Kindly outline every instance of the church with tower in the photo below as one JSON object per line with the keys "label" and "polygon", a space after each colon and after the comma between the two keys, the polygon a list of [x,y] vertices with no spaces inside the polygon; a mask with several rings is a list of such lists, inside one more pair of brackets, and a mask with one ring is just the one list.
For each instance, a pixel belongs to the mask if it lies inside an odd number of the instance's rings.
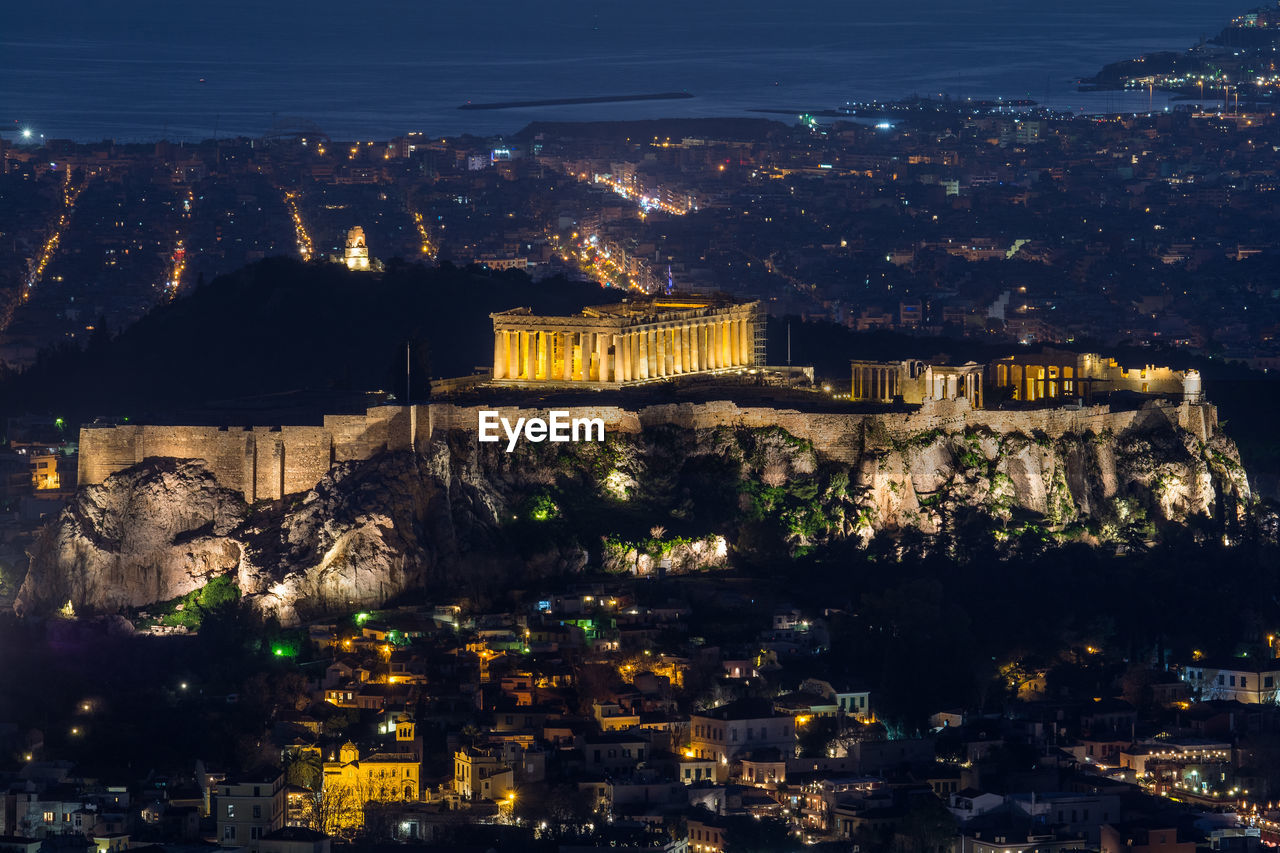
{"label": "church with tower", "polygon": [[421,799],[423,746],[414,721],[408,713],[401,713],[394,720],[394,745],[389,749],[376,751],[362,757],[356,744],[348,741],[323,764],[322,795],[325,805],[322,830],[331,834],[342,833],[361,828],[364,823],[364,808],[367,803],[415,802]]}

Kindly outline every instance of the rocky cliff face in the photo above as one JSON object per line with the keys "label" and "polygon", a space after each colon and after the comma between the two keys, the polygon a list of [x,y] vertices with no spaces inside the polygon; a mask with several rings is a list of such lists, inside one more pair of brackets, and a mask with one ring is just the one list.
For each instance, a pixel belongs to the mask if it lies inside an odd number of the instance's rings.
{"label": "rocky cliff face", "polygon": [[235,569],[242,560],[241,544],[234,534],[245,519],[247,507],[237,494],[220,487],[201,463],[187,460],[155,459],[115,476],[107,483],[82,489],[72,504],[42,530],[32,549],[30,568],[15,603],[16,612],[43,612],[60,608],[69,600],[78,612],[86,608],[105,611],[179,597],[204,585],[211,578]]}
{"label": "rocky cliff face", "polygon": [[962,515],[998,542],[1013,541],[1030,527],[1049,539],[1081,539],[1100,544],[1159,536],[1160,527],[1201,515],[1229,526],[1251,500],[1234,443],[1218,432],[1205,441],[1166,422],[1117,434],[1069,434],[1056,438],[1018,432],[940,431],[892,439],[869,422],[854,464],[825,459],[810,444],[776,428],[648,429],[636,435],[612,435],[605,444],[523,445],[512,455],[458,432],[436,438],[423,453],[393,453],[337,466],[310,491],[255,510],[218,484],[198,460],[152,459],[88,488],[39,536],[15,608],[22,613],[49,612],[71,602],[76,611],[114,611],[184,595],[216,575],[234,573],[242,593],[258,608],[288,623],[326,612],[376,606],[407,589],[509,581],[511,577],[578,571],[590,562],[616,572],[687,571],[726,565],[739,553],[764,548],[794,553],[835,541],[869,541],[874,535],[914,529],[928,536],[947,530]]}

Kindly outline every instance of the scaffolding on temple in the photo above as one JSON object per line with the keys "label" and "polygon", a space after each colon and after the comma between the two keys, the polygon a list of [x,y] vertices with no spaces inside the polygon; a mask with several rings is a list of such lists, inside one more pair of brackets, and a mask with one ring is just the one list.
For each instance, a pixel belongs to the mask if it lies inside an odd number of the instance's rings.
{"label": "scaffolding on temple", "polygon": [[753,366],[762,367],[767,364],[767,328],[768,316],[760,302],[752,303],[752,320],[754,331],[754,349]]}

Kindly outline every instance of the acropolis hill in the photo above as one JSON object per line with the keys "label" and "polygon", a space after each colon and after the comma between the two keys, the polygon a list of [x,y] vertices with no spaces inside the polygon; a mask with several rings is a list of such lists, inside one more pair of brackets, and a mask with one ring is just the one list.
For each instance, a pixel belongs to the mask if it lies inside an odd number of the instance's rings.
{"label": "acropolis hill", "polygon": [[[720,400],[628,406],[618,399],[554,407],[605,421],[608,439],[603,444],[521,444],[514,453],[477,441],[477,413],[488,408],[511,418],[548,414],[544,407],[443,402],[410,407],[376,406],[361,416],[328,416],[322,425],[243,429],[133,425],[85,427],[81,435],[81,488],[74,503],[40,536],[16,607],[23,612],[49,611],[71,601],[78,612],[135,607],[189,593],[212,577],[231,573],[254,606],[287,622],[350,606],[375,606],[408,588],[453,582],[479,564],[515,573],[576,571],[588,565],[644,574],[662,559],[672,572],[712,568],[731,562],[742,525],[764,525],[782,549],[806,548],[913,528],[929,536],[949,528],[957,514],[986,518],[987,535],[1014,537],[1032,523],[1053,536],[1103,543],[1159,535],[1160,526],[1199,516],[1230,530],[1251,499],[1234,444],[1220,432],[1211,403],[1154,400],[1120,411],[1104,405],[1008,411],[973,409],[966,400],[932,401],[908,411],[802,410]],[[512,558],[529,506],[537,504],[553,544],[523,561]],[[625,532],[664,518],[673,530],[671,544],[631,542]],[[589,521],[574,514],[580,504],[610,511]]]}
{"label": "acropolis hill", "polygon": [[[722,304],[615,308],[576,320],[505,312],[494,316],[497,365],[492,376],[469,377],[449,395],[419,406],[374,406],[361,414],[324,416],[320,423],[230,427],[91,424],[80,431],[79,494],[37,541],[16,607],[21,612],[50,611],[71,602],[77,611],[111,611],[173,599],[229,573],[252,605],[287,622],[335,610],[379,605],[406,590],[454,582],[481,567],[512,577],[596,568],[637,573],[704,570],[733,564],[741,542],[785,555],[914,530],[929,538],[962,526],[1002,547],[1014,547],[1024,534],[1119,548],[1196,517],[1230,535],[1252,498],[1235,445],[1220,431],[1215,406],[1203,400],[1198,374],[1150,366],[1125,368],[1099,356],[1049,352],[991,363],[854,362],[849,395],[793,387],[803,371],[763,366],[754,346],[753,314]],[[551,411],[604,422],[605,442],[519,444],[512,449],[479,440],[481,411],[508,419],[549,418]],[[1106,391],[1115,404],[1081,402]]]}

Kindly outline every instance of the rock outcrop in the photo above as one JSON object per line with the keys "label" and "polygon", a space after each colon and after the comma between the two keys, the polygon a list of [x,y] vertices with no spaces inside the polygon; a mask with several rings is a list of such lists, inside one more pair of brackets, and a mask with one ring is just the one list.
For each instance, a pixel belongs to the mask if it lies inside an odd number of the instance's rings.
{"label": "rock outcrop", "polygon": [[459,430],[440,432],[418,452],[400,451],[336,465],[309,491],[251,509],[196,460],[150,459],[83,490],[34,543],[29,571],[14,607],[21,613],[50,612],[70,601],[76,612],[114,612],[184,595],[217,575],[233,573],[243,594],[260,611],[290,623],[324,613],[376,606],[411,588],[463,588],[478,581],[577,572],[590,563],[615,572],[691,571],[722,566],[761,543],[790,552],[911,529],[930,537],[950,528],[961,513],[1001,543],[1031,526],[1049,538],[1120,543],[1159,536],[1160,527],[1202,516],[1226,527],[1237,522],[1252,499],[1234,444],[1219,432],[1200,436],[1166,419],[1128,420],[1125,430],[1044,435],[1036,430],[996,432],[982,426],[892,436],[869,421],[853,460],[830,458],[783,429],[740,426],[690,429],[664,425],[612,436],[602,444],[521,445],[513,454]]}
{"label": "rock outcrop", "polygon": [[242,560],[242,546],[235,533],[245,520],[248,509],[238,494],[220,487],[202,463],[188,460],[154,459],[112,477],[108,483],[84,488],[55,521],[44,528],[32,548],[30,568],[14,605],[18,613],[58,610],[69,600],[78,613],[85,609],[110,612],[121,608],[179,597],[203,586],[210,578],[235,570]]}

